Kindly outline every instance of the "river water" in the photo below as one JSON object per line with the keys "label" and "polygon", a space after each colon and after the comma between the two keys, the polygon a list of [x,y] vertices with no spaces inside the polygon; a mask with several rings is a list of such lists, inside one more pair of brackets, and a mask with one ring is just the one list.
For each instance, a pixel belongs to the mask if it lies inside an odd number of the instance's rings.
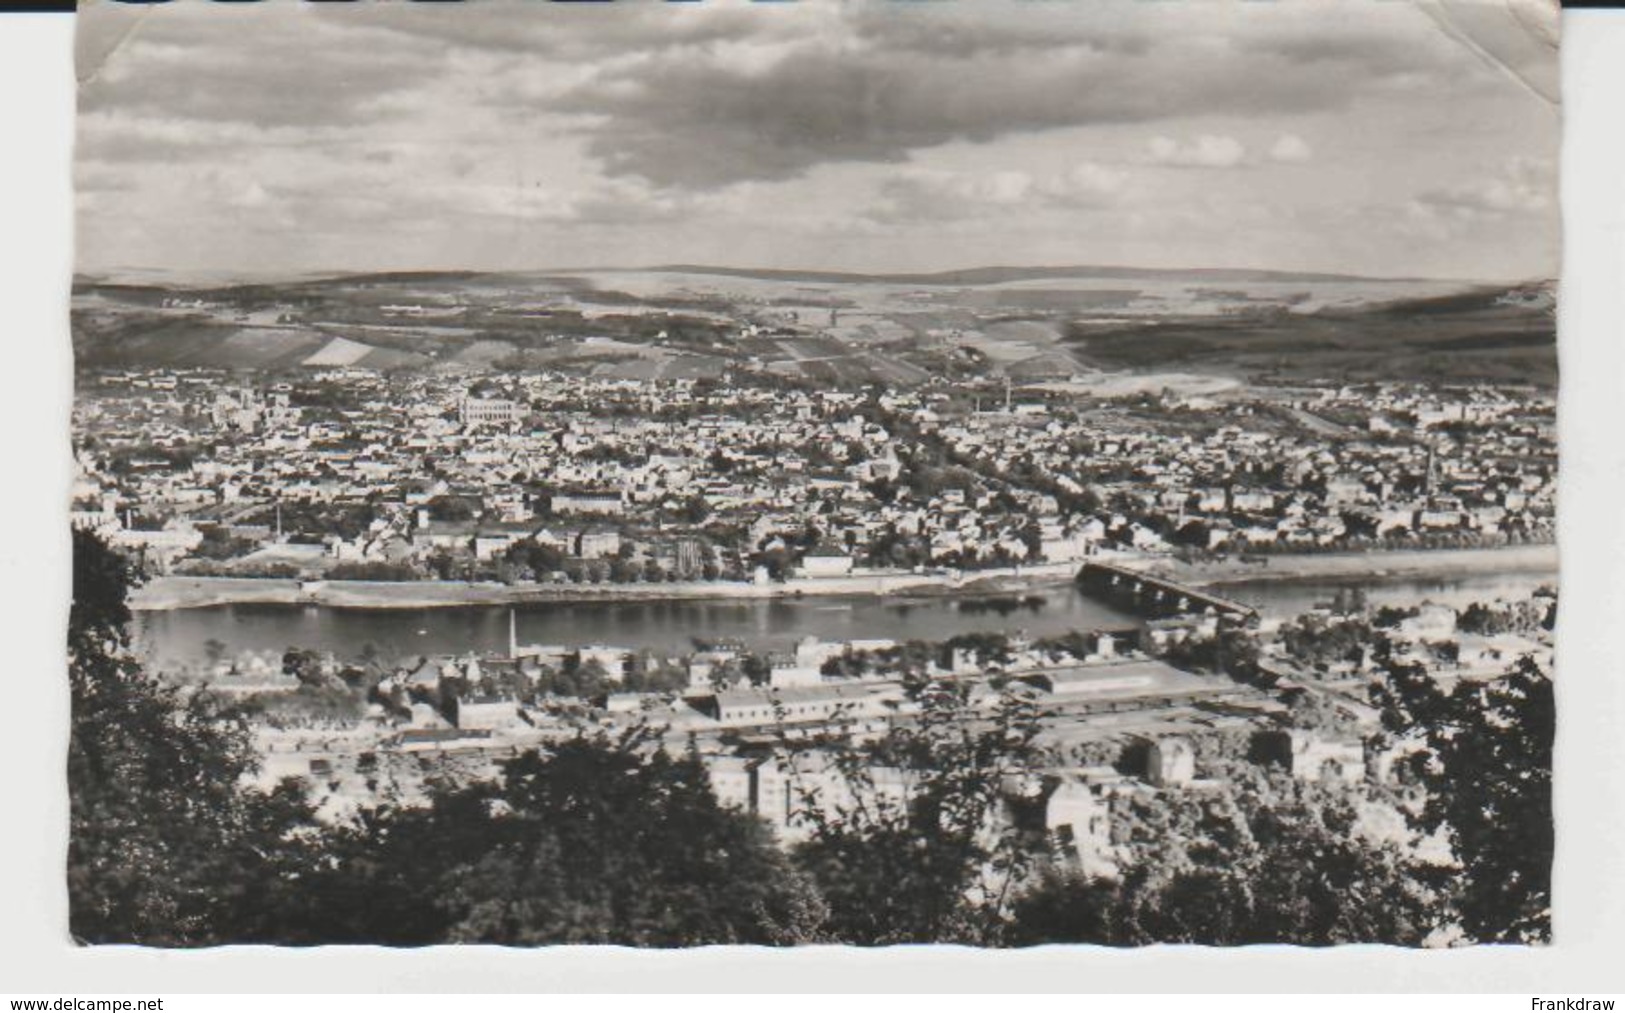
{"label": "river water", "polygon": [[[520,643],[558,645],[600,644],[677,653],[691,649],[696,639],[738,639],[758,649],[786,649],[810,634],[824,640],[883,639],[940,641],[962,633],[1021,630],[1035,637],[1133,622],[1133,616],[1063,584],[1023,594],[984,598],[942,597],[848,597],[780,599],[546,603],[525,604],[513,608]],[[507,650],[509,622],[507,605],[388,610],[253,604],[136,613],[134,624],[136,645],[154,666],[175,670],[196,666],[215,656],[279,652],[293,646],[329,651],[349,660],[370,652],[390,660],[432,654]],[[1221,588],[1226,595],[1261,607],[1267,614],[1290,615],[1331,599],[1340,588],[1360,588],[1373,605],[1430,601],[1452,604],[1520,597],[1556,578],[1547,571],[1426,578],[1403,576],[1235,582]]]}

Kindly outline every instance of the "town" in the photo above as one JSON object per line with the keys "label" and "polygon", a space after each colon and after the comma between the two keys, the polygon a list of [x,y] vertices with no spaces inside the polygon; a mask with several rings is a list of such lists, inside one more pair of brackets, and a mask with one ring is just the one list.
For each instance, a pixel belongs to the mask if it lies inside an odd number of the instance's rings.
{"label": "town", "polygon": [[158,574],[378,581],[460,581],[526,585],[746,584],[764,587],[807,580],[857,592],[1047,566],[1069,575],[1098,551],[1203,554],[1519,544],[1552,540],[1555,479],[1554,399],[1537,391],[1487,385],[1252,388],[1214,397],[1151,393],[1083,400],[1049,384],[945,383],[910,389],[816,390],[749,373],[721,381],[643,381],[542,374],[504,378],[337,369],[256,383],[209,370],[114,370],[85,378],[76,412],[80,474],[73,523],[101,530]]}
{"label": "town", "polygon": [[[74,596],[68,612],[68,932],[83,944],[793,946],[1462,945],[1551,942],[1558,541],[1559,122],[1556,28],[1496,4],[1373,4],[1352,27],[1279,4],[1180,12],[1159,4],[741,4],[551,4],[552,22],[503,15],[501,3],[327,5],[93,5],[79,17],[71,473],[53,486],[70,514]],[[1565,590],[1563,625],[1604,598]],[[436,980],[437,957],[408,954],[409,974]],[[1602,558],[1606,538],[1563,547]]]}
{"label": "town", "polygon": [[1553,538],[1554,402],[1540,391],[1495,384],[1254,385],[1210,394],[1141,390],[1110,397],[1081,397],[1063,381],[955,380],[898,388],[826,389],[747,369],[710,380],[646,380],[544,372],[513,375],[343,367],[264,375],[184,368],[104,369],[81,378],[74,521],[129,553],[149,577],[136,602],[156,609],[241,602],[484,605],[592,597],[871,595],[1070,587],[1116,605],[1129,622],[1036,638],[1011,625],[936,641],[803,637],[788,650],[696,636],[690,650],[649,650],[593,642],[526,644],[510,611],[506,649],[416,653],[408,643],[347,655],[300,646],[258,654],[219,644],[202,667],[173,675],[236,702],[252,717],[263,785],[301,778],[325,819],[340,821],[383,797],[421,801],[436,781],[493,779],[508,758],[585,733],[643,731],[654,748],[701,755],[719,800],[762,817],[786,846],[806,838],[818,809],[906,804],[916,772],[872,758],[858,778],[835,754],[868,748],[949,698],[973,726],[1017,705],[1033,720],[1035,757],[1006,793],[1004,817],[1057,835],[1089,875],[1113,875],[1126,858],[1119,813],[1162,792],[1201,792],[1255,768],[1386,800],[1389,833],[1408,803],[1393,771],[1408,742],[1384,734],[1368,696],[1386,665],[1418,665],[1441,684],[1499,678],[1520,662],[1550,668],[1555,593],[1544,586],[1513,601],[1371,605],[1357,589],[1296,615],[1266,615],[1199,578],[1207,569],[1258,574],[1302,556],[1543,545]]}

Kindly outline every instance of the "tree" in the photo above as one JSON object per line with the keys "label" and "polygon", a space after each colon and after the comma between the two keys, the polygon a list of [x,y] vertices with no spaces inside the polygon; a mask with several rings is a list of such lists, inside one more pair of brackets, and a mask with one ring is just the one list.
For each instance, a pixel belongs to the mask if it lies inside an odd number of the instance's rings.
{"label": "tree", "polygon": [[477,517],[482,506],[478,501],[462,496],[447,495],[434,498],[427,505],[431,515],[436,520],[450,522],[461,522],[473,520]]}
{"label": "tree", "polygon": [[291,834],[308,821],[309,811],[291,788],[266,793],[240,788],[240,781],[255,765],[242,722],[219,709],[205,693],[183,694],[146,674],[129,650],[127,592],[135,577],[129,564],[92,533],[77,530],[73,535],[74,581],[68,640],[72,707],[69,748],[70,830],[68,869],[71,933],[84,943],[129,942],[177,946],[240,940],[253,936],[289,868],[301,863]]}
{"label": "tree", "polygon": [[1038,945],[1052,943],[1083,943],[1097,945],[1131,945],[1121,921],[1122,890],[1118,882],[1083,875],[1062,866],[1051,865],[1043,869],[1036,885],[1021,896],[1014,905],[1010,942],[1017,946]]}
{"label": "tree", "polygon": [[567,557],[562,549],[556,545],[539,543],[532,539],[526,538],[515,543],[506,551],[506,559],[510,562],[529,569],[532,579],[540,580],[564,568]]}
{"label": "tree", "polygon": [[1389,664],[1386,679],[1372,689],[1388,733],[1421,746],[1404,763],[1428,794],[1417,824],[1426,831],[1445,830],[1460,868],[1456,901],[1464,931],[1480,942],[1542,942],[1550,939],[1551,869],[1554,853],[1551,784],[1555,719],[1553,680],[1528,656],[1514,665],[1502,679],[1486,683],[1462,681],[1445,693],[1421,666]]}
{"label": "tree", "polygon": [[698,495],[694,495],[685,499],[682,503],[679,514],[682,520],[691,525],[702,525],[712,514],[711,508],[705,497]]}
{"label": "tree", "polygon": [[1192,519],[1176,529],[1171,539],[1175,544],[1190,546],[1201,549],[1207,548],[1210,541],[1210,525],[1199,519]]}
{"label": "tree", "polygon": [[1307,613],[1281,627],[1279,635],[1281,644],[1289,656],[1305,664],[1323,670],[1337,663],[1357,663],[1377,639],[1369,622],[1362,616],[1327,616],[1317,613]]}
{"label": "tree", "polygon": [[[792,852],[797,865],[811,876],[829,909],[828,930],[838,940],[865,945],[913,942],[958,942],[997,946],[1002,940],[1017,884],[1028,871],[1033,845],[1001,812],[1006,785],[1032,768],[1038,724],[1034,707],[1018,695],[1006,694],[989,714],[971,706],[964,686],[915,683],[912,691],[923,708],[917,723],[894,727],[875,747],[838,749],[832,754],[835,767],[850,789],[851,803],[829,807],[811,790],[801,787],[804,817],[812,827],[811,838]],[[874,770],[878,765],[901,769],[911,783],[906,805],[888,805],[875,790]]]}
{"label": "tree", "polygon": [[204,642],[203,647],[206,659],[211,668],[219,665],[225,659],[228,649],[228,645],[217,638],[210,637]]}
{"label": "tree", "polygon": [[660,946],[736,943],[777,944],[814,941],[823,913],[816,896],[754,818],[719,805],[697,756],[671,757],[637,731],[616,737],[583,735],[542,752],[530,751],[506,763],[499,782],[441,790],[429,808],[371,810],[337,843],[336,860],[313,881],[309,936],[316,941],[420,943],[479,942],[518,945],[585,943]]}
{"label": "tree", "polygon": [[1026,559],[1031,560],[1040,560],[1043,555],[1042,527],[1034,520],[1023,526],[1020,532],[1020,536],[1026,550]]}
{"label": "tree", "polygon": [[1243,627],[1226,626],[1220,628],[1211,636],[1192,636],[1170,642],[1163,650],[1162,656],[1175,666],[1184,669],[1228,676],[1242,682],[1252,682],[1260,679],[1260,651],[1256,634]]}
{"label": "tree", "polygon": [[201,527],[202,540],[191,552],[197,558],[211,560],[229,560],[251,553],[257,546],[254,540],[232,536],[226,528],[216,525]]}
{"label": "tree", "polygon": [[324,672],[323,658],[320,653],[313,650],[290,647],[285,652],[282,658],[282,670],[284,674],[294,676],[302,686],[321,687],[330,683]]}
{"label": "tree", "polygon": [[1356,806],[1318,786],[1262,780],[1213,797],[1161,794],[1127,813],[1124,848],[1131,859],[1121,880],[1092,879],[1073,870],[1053,866],[1015,903],[1010,942],[1020,945],[1061,942],[1131,945],[1165,942],[1231,945],[1274,943],[1313,945],[1370,942],[1421,945],[1438,921],[1438,901],[1426,877],[1418,877],[1400,849],[1363,838],[1356,830]]}

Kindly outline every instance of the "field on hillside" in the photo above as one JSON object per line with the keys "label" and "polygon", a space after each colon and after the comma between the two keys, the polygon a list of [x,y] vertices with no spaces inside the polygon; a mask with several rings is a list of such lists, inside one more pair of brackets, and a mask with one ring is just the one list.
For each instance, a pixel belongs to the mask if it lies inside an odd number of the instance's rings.
{"label": "field on hillside", "polygon": [[[1550,286],[1474,286],[1458,282],[1353,279],[1244,272],[1134,272],[1128,269],[992,269],[933,276],[867,277],[821,273],[686,268],[507,274],[454,273],[381,275],[202,288],[82,281],[75,287],[75,350],[83,367],[144,365],[272,370],[345,366],[404,370],[446,363],[474,371],[533,369],[646,379],[717,376],[732,367],[838,386],[920,384],[934,377],[1005,376],[1026,383],[1052,383],[1108,375],[1173,374],[1241,379],[1395,379],[1556,381],[1555,322]],[[1128,378],[1101,389],[1137,389],[1144,384]]]}
{"label": "field on hillside", "polygon": [[1505,289],[1485,289],[1445,296],[1400,300],[1367,306],[1330,308],[1310,313],[1260,312],[1213,319],[1180,317],[1159,320],[1078,322],[1069,327],[1066,339],[1083,362],[1104,370],[1182,369],[1187,371],[1293,380],[1324,378],[1343,380],[1386,379],[1519,381],[1553,385],[1557,368],[1555,319],[1549,299],[1509,297]]}

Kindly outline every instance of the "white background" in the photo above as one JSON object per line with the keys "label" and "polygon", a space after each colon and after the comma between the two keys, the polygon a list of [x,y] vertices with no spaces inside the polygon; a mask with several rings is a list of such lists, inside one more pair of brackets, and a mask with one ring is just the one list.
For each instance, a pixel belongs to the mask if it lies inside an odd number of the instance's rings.
{"label": "white background", "polygon": [[1562,598],[1559,635],[1558,828],[1555,945],[1541,950],[1489,949],[1416,953],[1367,946],[1318,951],[1259,947],[1245,952],[1159,947],[1130,952],[1058,947],[991,953],[952,949],[635,952],[596,947],[513,952],[491,949],[285,951],[243,948],[191,953],[72,947],[67,938],[64,638],[69,597],[68,525],[71,352],[66,324],[72,260],[71,152],[74,106],[71,15],[0,14],[0,488],[0,961],[0,993],[47,995],[197,991],[869,990],[1262,991],[1491,991],[1546,995],[1625,991],[1625,589],[1625,160],[1625,11],[1573,11],[1564,16],[1564,210],[1566,237],[1560,316]]}

